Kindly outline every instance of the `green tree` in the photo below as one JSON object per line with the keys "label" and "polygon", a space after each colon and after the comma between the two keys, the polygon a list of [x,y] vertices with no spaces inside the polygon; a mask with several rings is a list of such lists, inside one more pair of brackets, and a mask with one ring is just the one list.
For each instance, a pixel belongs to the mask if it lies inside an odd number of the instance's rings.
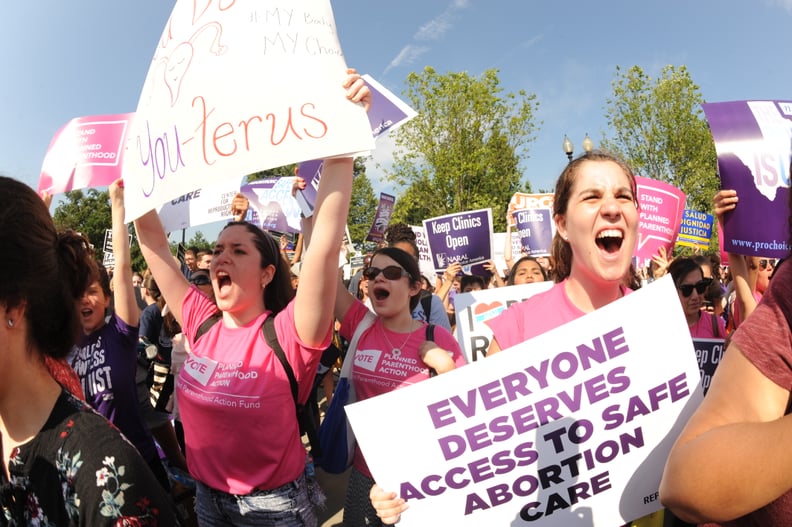
{"label": "green tree", "polygon": [[[57,229],[62,230],[70,229],[81,233],[87,237],[93,246],[97,260],[101,263],[104,259],[104,245],[105,233],[112,225],[110,204],[108,191],[101,191],[91,187],[85,191],[81,190],[66,192],[64,199],[56,208],[53,215],[53,220]],[[145,269],[146,265],[137,243],[133,243],[130,250],[133,270],[138,271]],[[134,233],[132,226],[128,226],[130,234]]]}
{"label": "green tree", "polygon": [[395,133],[396,148],[393,166],[385,171],[389,179],[406,188],[397,201],[394,212],[394,220],[415,224],[428,217],[481,208],[492,207],[496,230],[505,228],[505,211],[513,192],[530,190],[530,185],[522,185],[522,174],[518,167],[537,128],[534,115],[539,106],[535,95],[522,91],[504,94],[499,85],[497,70],[489,69],[476,78],[464,72],[437,73],[432,67],[426,67],[422,72],[408,75],[406,94],[418,115]]}
{"label": "green tree", "polygon": [[246,182],[249,183],[262,179],[276,177],[278,178],[283,177],[289,177],[294,176],[294,170],[297,164],[291,164],[283,166],[256,172],[246,176]]}
{"label": "green tree", "polygon": [[629,163],[637,174],[670,183],[687,194],[687,208],[712,212],[712,198],[718,188],[716,153],[711,135],[701,107],[703,98],[685,66],[676,67],[669,65],[664,67],[659,77],[654,79],[644,73],[640,67],[634,66],[625,71],[617,66],[616,77],[612,83],[613,97],[607,100],[606,116],[614,137],[602,140],[602,147],[619,155]]}
{"label": "green tree", "polygon": [[66,192],[64,199],[56,208],[52,218],[58,230],[70,229],[81,233],[86,236],[95,247],[98,258],[102,259],[105,234],[106,230],[111,228],[111,215],[108,191],[101,191],[94,188],[85,190],[77,190]]}
{"label": "green tree", "polygon": [[354,176],[348,221],[348,225],[352,241],[356,246],[365,250],[368,246],[365,240],[374,219],[378,202],[369,179],[366,174],[366,170],[363,158],[356,158],[354,164]]}

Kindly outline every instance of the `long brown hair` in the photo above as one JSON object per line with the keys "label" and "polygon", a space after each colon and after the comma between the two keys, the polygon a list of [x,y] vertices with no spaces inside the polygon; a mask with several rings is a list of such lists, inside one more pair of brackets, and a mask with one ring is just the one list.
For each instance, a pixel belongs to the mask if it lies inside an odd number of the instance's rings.
{"label": "long brown hair", "polygon": [[[635,176],[632,170],[625,162],[611,154],[597,150],[583,154],[569,163],[556,181],[553,206],[553,217],[564,216],[567,211],[572,189],[582,166],[585,162],[612,162],[618,165],[628,177],[633,195],[636,196],[636,183]],[[557,231],[552,241],[551,254],[555,264],[553,268],[553,278],[555,282],[561,282],[570,275],[572,264],[572,251],[569,242],[564,240]]]}

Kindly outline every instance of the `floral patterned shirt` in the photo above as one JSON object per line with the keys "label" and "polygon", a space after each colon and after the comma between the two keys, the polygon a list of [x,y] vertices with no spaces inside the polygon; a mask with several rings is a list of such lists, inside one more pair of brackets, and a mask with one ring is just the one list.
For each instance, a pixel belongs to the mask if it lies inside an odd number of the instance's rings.
{"label": "floral patterned shirt", "polygon": [[63,390],[41,431],[29,442],[15,449],[11,454],[9,464],[10,482],[4,471],[0,471],[0,526],[20,527],[25,526],[169,526],[178,524],[173,504],[135,448],[105,419],[83,402]]}

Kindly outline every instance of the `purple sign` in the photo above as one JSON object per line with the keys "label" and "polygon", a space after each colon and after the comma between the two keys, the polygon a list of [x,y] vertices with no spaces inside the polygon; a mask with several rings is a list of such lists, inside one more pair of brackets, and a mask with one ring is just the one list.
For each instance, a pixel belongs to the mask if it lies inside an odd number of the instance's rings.
{"label": "purple sign", "polygon": [[[372,97],[371,106],[367,114],[373,137],[377,139],[389,131],[397,128],[410,120],[416,115],[415,111],[391,92],[368,75],[362,75],[363,79],[370,89]],[[321,173],[322,160],[313,160],[299,164],[299,175],[306,180],[307,185],[305,190],[298,192],[298,201],[304,216],[309,218],[313,213],[314,206]]]}
{"label": "purple sign", "polygon": [[701,376],[701,385],[706,395],[716,369],[723,357],[724,349],[724,339],[693,339],[694,346]]}
{"label": "purple sign", "polygon": [[551,210],[543,208],[541,209],[527,209],[514,211],[513,216],[515,220],[517,233],[520,239],[521,248],[522,252],[528,255],[549,255],[553,236],[553,223],[551,217]]}
{"label": "purple sign", "polygon": [[789,216],[788,199],[790,176],[789,170],[792,141],[792,101],[734,101],[728,102],[702,104],[715,143],[722,189],[736,189],[739,200],[738,206],[724,217],[724,251],[745,255],[775,257],[784,257],[789,253],[787,220]]}
{"label": "purple sign", "polygon": [[300,231],[300,211],[298,203],[291,195],[291,189],[294,181],[294,177],[284,177],[280,178],[267,178],[243,185],[240,190],[250,202],[251,209],[255,209],[259,220],[252,220],[263,229],[283,233]]}
{"label": "purple sign", "polygon": [[389,224],[395,202],[395,197],[381,192],[379,205],[372,225],[368,234],[366,240],[378,243],[384,240],[384,233]]}
{"label": "purple sign", "polygon": [[323,165],[323,160],[312,160],[298,164],[297,175],[306,181],[306,185],[305,189],[297,192],[296,199],[302,212],[303,216],[307,218],[313,215],[315,203]]}
{"label": "purple sign", "polygon": [[388,131],[397,128],[411,119],[416,115],[415,111],[374,79],[368,75],[362,75],[364,81],[370,89],[372,98],[371,106],[367,114],[372,128],[372,133],[375,139],[383,135]]}
{"label": "purple sign", "polygon": [[488,272],[483,268],[483,264],[492,258],[492,229],[491,208],[451,214],[423,221],[436,272],[441,272],[451,264],[457,262],[461,264],[464,272],[488,277]]}
{"label": "purple sign", "polygon": [[681,222],[686,200],[685,194],[675,187],[667,183],[649,178],[641,177],[636,177],[637,189],[637,197],[639,205],[639,218],[638,241],[634,255],[638,258],[639,262],[646,262],[657,252],[660,247],[665,247],[668,253],[671,254]]}

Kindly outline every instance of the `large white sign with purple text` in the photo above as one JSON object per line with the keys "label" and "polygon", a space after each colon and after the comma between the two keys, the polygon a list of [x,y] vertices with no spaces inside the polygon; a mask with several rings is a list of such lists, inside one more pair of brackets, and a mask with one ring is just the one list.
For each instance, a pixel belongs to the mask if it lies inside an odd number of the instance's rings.
{"label": "large white sign with purple text", "polygon": [[[377,484],[409,500],[400,526],[451,525],[570,526],[615,527],[662,508],[657,494],[664,464],[673,443],[701,398],[698,363],[672,280],[668,276],[590,314],[501,353],[409,387],[347,406],[347,414]],[[648,312],[664,313],[662,318],[635,315]]]}

